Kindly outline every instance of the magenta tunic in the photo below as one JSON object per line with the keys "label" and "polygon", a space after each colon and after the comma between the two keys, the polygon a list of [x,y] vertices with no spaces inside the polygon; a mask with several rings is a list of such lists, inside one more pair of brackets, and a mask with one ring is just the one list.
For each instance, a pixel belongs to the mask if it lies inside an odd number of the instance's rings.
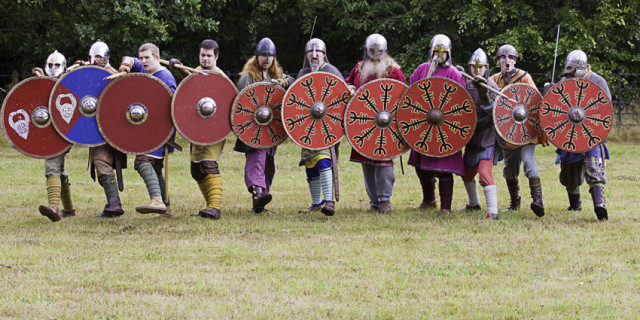
{"label": "magenta tunic", "polygon": [[[453,173],[464,177],[464,167],[463,163],[462,150],[461,150],[450,156],[440,158],[423,155],[411,149],[408,164],[417,167],[422,170]],[[465,86],[465,82],[463,77],[459,71],[453,66],[437,69],[437,71],[431,76],[447,78],[456,81],[464,88]],[[430,65],[429,63],[423,63],[416,69],[410,78],[410,85],[411,85],[418,81],[427,77]]]}
{"label": "magenta tunic", "polygon": [[[360,72],[359,68],[362,62],[361,60],[351,71],[349,76],[345,80],[346,84],[351,84],[355,86],[356,90],[368,82],[378,79],[374,76],[371,76],[363,81],[361,80],[360,76]],[[363,163],[369,164],[377,166],[393,166],[393,160],[388,160],[382,161],[370,159],[363,156],[352,148],[350,156],[350,161],[354,162]],[[405,76],[399,68],[390,67],[389,75],[388,78],[392,79],[397,80],[403,83],[407,83],[406,82]]]}

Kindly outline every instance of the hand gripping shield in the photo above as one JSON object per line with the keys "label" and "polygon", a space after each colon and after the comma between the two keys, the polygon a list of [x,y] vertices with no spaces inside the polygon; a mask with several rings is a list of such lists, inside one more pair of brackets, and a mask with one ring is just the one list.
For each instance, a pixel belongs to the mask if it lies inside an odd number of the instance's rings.
{"label": "hand gripping shield", "polygon": [[171,119],[171,108],[172,92],[163,82],[154,76],[143,73],[133,73],[115,79],[107,86],[98,99],[97,121],[100,131],[108,143],[119,151],[130,154],[143,154],[151,152],[163,146],[173,134],[174,130]]}
{"label": "hand gripping shield", "polygon": [[400,133],[410,147],[421,154],[434,157],[443,157],[451,155],[458,151],[468,143],[472,136],[476,126],[476,118],[475,107],[469,94],[461,85],[450,79],[438,77],[431,77],[419,81],[410,86],[406,91],[398,104],[399,108],[397,117]]}
{"label": "hand gripping shield", "polygon": [[49,158],[57,156],[69,150],[71,144],[60,136],[51,123],[48,105],[49,97],[57,79],[50,77],[33,77],[26,79],[14,86],[5,98],[2,107],[3,130],[10,144],[23,154],[35,158]]}
{"label": "hand gripping shield", "polygon": [[347,106],[344,118],[345,128],[345,133],[350,144],[357,152],[366,157],[375,160],[391,160],[410,149],[399,133],[396,119],[397,109],[397,103],[408,87],[407,85],[399,81],[390,79],[379,79],[367,83],[357,90]]}
{"label": "hand gripping shield", "polygon": [[527,84],[521,83],[515,83],[507,86],[500,91],[504,94],[515,101],[510,100],[498,95],[493,107],[493,114],[494,124],[498,135],[508,142],[515,145],[525,145],[536,139],[540,133],[539,106],[542,96],[536,88]]}
{"label": "hand gripping shield", "polygon": [[565,151],[574,152],[585,152],[591,150],[605,140],[613,124],[612,107],[611,101],[604,91],[594,82],[583,79],[566,79],[554,85],[543,98],[540,107],[540,119],[542,130],[552,144]]}
{"label": "hand gripping shield", "polygon": [[54,127],[66,140],[74,144],[87,147],[96,146],[105,143],[96,122],[97,98],[110,81],[102,79],[113,74],[106,69],[94,66],[83,66],[63,75],[55,85],[49,99],[49,109]]}
{"label": "hand gripping shield", "polygon": [[231,131],[230,110],[237,93],[237,89],[229,79],[222,75],[213,71],[200,71],[185,78],[178,86],[173,96],[171,114],[176,130],[188,141],[197,145],[211,145],[224,140]]}
{"label": "hand gripping shield", "polygon": [[299,145],[304,148],[315,150],[327,148],[337,144],[344,135],[343,119],[345,110],[350,98],[350,94],[346,83],[338,77],[332,74],[324,72],[314,72],[297,79],[288,89],[283,101],[282,116],[287,134]]}
{"label": "hand gripping shield", "polygon": [[267,149],[278,145],[286,140],[287,136],[283,127],[280,111],[285,90],[281,87],[271,83],[259,82],[246,87],[238,93],[232,105],[231,118],[231,125],[233,130],[241,141],[251,147],[259,149]]}

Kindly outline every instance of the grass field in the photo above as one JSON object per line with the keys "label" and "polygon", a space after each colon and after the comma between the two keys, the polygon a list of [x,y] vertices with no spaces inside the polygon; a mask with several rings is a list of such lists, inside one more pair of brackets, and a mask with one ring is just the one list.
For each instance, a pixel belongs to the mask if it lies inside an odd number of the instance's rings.
{"label": "grass field", "polygon": [[[342,143],[340,164],[341,196],[336,216],[328,218],[319,213],[301,215],[296,211],[310,204],[303,168],[298,167],[299,149],[289,141],[279,148],[271,209],[276,215],[255,215],[250,212],[251,202],[243,181],[244,156],[231,150],[236,138],[229,139],[220,163],[224,180],[223,217],[220,221],[188,217],[205,204],[189,172],[187,151],[171,157],[170,189],[176,218],[161,220],[146,220],[132,209],[149,199],[142,180],[132,168],[125,170],[125,191],[121,195],[126,214],[119,219],[103,220],[92,218],[105,205],[102,190],[87,174],[87,149],[73,148],[67,159],[78,216],[53,223],[39,214],[36,205],[46,202],[43,160],[29,159],[2,142],[0,165],[0,226],[0,318],[42,319],[47,318],[97,319],[288,318],[431,319],[435,318],[468,319],[631,319],[640,317],[640,250],[639,147],[634,144],[610,144],[612,160],[608,162],[606,194],[610,220],[598,223],[586,185],[582,187],[583,212],[564,212],[568,204],[564,189],[558,181],[559,166],[554,165],[554,148],[537,148],[537,158],[541,173],[546,216],[538,219],[527,209],[502,215],[498,222],[485,221],[483,213],[456,212],[443,219],[434,212],[416,211],[410,208],[421,200],[419,184],[412,167],[405,166],[404,176],[396,160],[396,182],[392,204],[394,210],[389,216],[369,213],[359,165],[348,161],[349,147]],[[501,174],[502,163],[493,170],[499,190],[499,207],[507,206],[508,196]],[[453,208],[460,207],[467,202],[460,178],[456,178]],[[530,201],[527,180],[521,175],[521,188],[526,209]]]}

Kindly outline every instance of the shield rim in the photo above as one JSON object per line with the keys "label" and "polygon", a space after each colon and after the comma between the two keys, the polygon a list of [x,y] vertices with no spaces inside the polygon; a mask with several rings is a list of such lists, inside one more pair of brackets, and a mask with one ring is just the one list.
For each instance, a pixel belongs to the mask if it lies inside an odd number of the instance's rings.
{"label": "shield rim", "polygon": [[[525,143],[516,143],[508,140],[503,136],[498,127],[495,121],[496,113],[495,115],[497,102],[500,98],[504,99],[504,97],[497,96],[493,103],[492,112],[492,119],[494,128],[499,137],[508,143],[513,145],[522,146],[533,143],[541,132],[541,125],[536,136],[532,137],[530,141]],[[540,95],[541,99],[538,105],[539,107],[544,97],[536,87],[529,84],[519,82],[517,83],[513,83],[508,85],[503,88],[500,92],[504,94],[506,90],[513,86],[517,85],[521,85],[530,87],[534,89]]]}
{"label": "shield rim", "polygon": [[166,84],[156,77],[152,75],[145,73],[139,72],[134,73],[129,73],[112,80],[105,87],[101,93],[98,98],[96,113],[96,121],[101,134],[107,143],[114,148],[119,151],[126,154],[135,155],[141,155],[150,153],[158,149],[167,143],[175,131],[175,127],[171,121],[171,131],[163,141],[162,143],[151,149],[143,152],[133,152],[127,151],[118,146],[113,144],[110,139],[108,139],[104,133],[99,119],[100,109],[104,95],[106,94],[111,87],[123,79],[141,76],[145,77],[150,78],[162,85],[172,97],[172,93],[170,89]]}
{"label": "shield rim", "polygon": [[[73,144],[66,140],[54,127],[54,130],[58,135],[62,137],[64,141],[68,143],[67,147],[60,151],[50,155],[46,156],[36,155],[25,151],[18,148],[10,138],[6,130],[4,123],[4,118],[6,106],[8,99],[7,99],[11,94],[25,83],[36,80],[43,79],[48,79],[54,81],[54,86],[58,79],[54,77],[48,76],[44,76],[40,77],[36,76],[33,76],[28,78],[21,81],[11,88],[11,89],[5,96],[1,108],[1,114],[3,118],[0,124],[1,129],[4,134],[6,139],[13,148],[19,152],[31,158],[40,159],[47,159],[56,157],[69,151]],[[50,125],[54,125],[52,120]]]}
{"label": "shield rim", "polygon": [[[282,102],[283,106],[281,109],[281,118],[284,119],[284,103],[288,94],[290,89],[299,82],[303,79],[311,75],[318,74],[326,74],[336,78],[338,80],[345,84],[345,88],[346,86],[348,92],[348,86],[346,82],[342,79],[334,74],[328,72],[322,71],[315,71],[317,72],[312,72],[305,75],[297,79],[290,85],[286,91]],[[343,133],[341,137],[337,139],[334,143],[329,144],[329,145],[318,148],[312,148],[298,144],[297,140],[293,138],[287,128],[283,124],[288,137],[297,145],[302,148],[310,150],[321,150],[329,148],[338,144],[343,139],[346,134],[343,128]],[[344,129],[344,114],[342,114],[343,117],[342,122],[342,126]],[[346,110],[347,105],[344,109]]]}
{"label": "shield rim", "polygon": [[[110,70],[102,67],[91,65],[82,66],[75,68],[68,72],[63,73],[61,77],[57,81],[52,90],[50,94],[48,107],[49,109],[49,113],[52,114],[52,108],[53,94],[58,85],[60,84],[62,79],[66,77],[69,74],[78,70],[90,68],[103,70],[107,72],[112,75],[115,73]],[[87,144],[77,143],[68,139],[65,135],[61,133],[58,127],[52,119],[52,123],[55,129],[64,139],[73,144],[83,147],[94,147],[102,145],[106,143],[106,141],[96,144]],[[100,94],[106,90],[106,86],[104,87]],[[109,80],[109,83],[113,81]],[[96,125],[97,123],[97,117],[96,119]],[[97,107],[96,112],[97,114]]]}
{"label": "shield rim", "polygon": [[[286,90],[282,87],[274,83],[263,81],[255,82],[245,87],[237,93],[232,105],[232,108],[230,114],[230,120],[232,131],[236,136],[238,140],[250,147],[256,149],[269,149],[278,146],[287,140],[289,136],[274,144],[267,146],[257,146],[247,142],[241,138],[235,130],[235,126],[233,120],[233,107],[244,93],[248,89],[255,87],[267,85],[265,86],[273,86],[285,92],[285,95],[283,95],[283,99],[286,94]],[[279,102],[282,104],[282,101]]]}
{"label": "shield rim", "polygon": [[[237,88],[234,83],[223,74],[214,70],[199,70],[199,73],[193,73],[183,79],[178,85],[175,91],[172,96],[171,107],[171,117],[172,123],[176,131],[186,140],[190,143],[195,145],[206,146],[213,145],[221,142],[227,139],[233,130],[233,125],[224,137],[214,142],[206,143],[195,142],[191,139],[184,135],[180,129],[176,124],[174,106],[176,94],[182,86],[189,79],[196,76],[201,72],[212,74],[219,75],[232,85],[235,90],[235,94],[237,97],[238,93]],[[231,108],[234,107],[232,103]],[[235,102],[235,96],[234,99]]]}
{"label": "shield rim", "polygon": [[[399,97],[394,105],[396,107],[399,102],[409,86],[407,84],[392,78],[380,78],[368,82],[363,85],[354,92],[349,101],[345,109],[343,120],[345,131],[345,137],[352,149],[362,156],[368,159],[376,161],[389,161],[401,156],[407,152],[411,149],[405,141],[407,148],[397,155],[392,157],[382,158],[378,158],[374,159],[360,152],[353,144],[349,136],[348,131],[348,127],[344,120],[347,116],[351,103],[358,94],[368,85],[377,82],[386,81],[390,81],[395,82],[404,86],[403,93]],[[398,134],[404,141],[404,137],[400,134],[400,130],[398,130]],[[393,116],[394,122],[395,120],[397,125],[397,117]],[[397,110],[396,113],[397,116]]]}
{"label": "shield rim", "polygon": [[[410,147],[411,150],[413,150],[421,155],[427,156],[435,158],[444,158],[453,155],[459,151],[463,150],[464,148],[470,141],[477,128],[477,109],[475,105],[471,96],[464,86],[460,85],[459,83],[454,80],[447,78],[438,76],[434,77],[420,79],[413,84],[408,86],[408,87],[405,91],[401,97],[400,101],[402,101],[404,97],[408,92],[411,88],[414,85],[420,81],[427,79],[434,79],[438,78],[448,80],[454,83],[464,90],[468,97],[470,102],[473,107],[474,123],[473,130],[470,134],[470,136],[466,143],[457,150],[448,154],[444,155],[433,155],[425,154],[421,152]],[[399,131],[404,140],[404,136],[401,131]],[[396,115],[396,121],[397,119],[398,112]]]}

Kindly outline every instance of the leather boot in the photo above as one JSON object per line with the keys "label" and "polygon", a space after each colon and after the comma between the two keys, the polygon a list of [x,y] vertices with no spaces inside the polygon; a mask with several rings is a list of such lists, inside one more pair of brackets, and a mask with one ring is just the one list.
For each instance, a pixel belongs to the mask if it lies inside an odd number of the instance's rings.
{"label": "leather boot", "polygon": [[152,197],[148,205],[135,207],[136,212],[143,214],[153,213],[162,214],[166,213],[167,209],[167,207],[164,203],[161,197]]}
{"label": "leather boot", "polygon": [[208,209],[200,210],[198,214],[200,217],[207,218],[215,220],[217,220],[221,218],[221,211],[215,208],[206,208]]}
{"label": "leather boot", "polygon": [[321,212],[327,216],[333,216],[335,213],[335,202],[331,201],[330,202],[326,202],[321,210]]}
{"label": "leather boot", "polygon": [[591,193],[594,205],[594,210],[599,221],[600,220],[608,220],[608,213],[605,204],[604,188],[601,186],[592,186],[590,189],[590,193]]}
{"label": "leather boot", "polygon": [[38,209],[41,214],[49,219],[54,222],[61,220],[61,218],[58,212],[58,208],[57,207],[53,207],[41,205],[39,205]]}
{"label": "leather boot", "polygon": [[391,205],[390,201],[380,201],[378,211],[383,214],[387,214],[391,212]]}
{"label": "leather boot", "polygon": [[121,205],[121,203],[119,197],[109,197],[108,202],[105,206],[104,211],[99,214],[93,216],[93,217],[100,218],[113,218],[118,217],[124,214],[124,211]]}
{"label": "leather boot", "polygon": [[262,213],[265,207],[272,199],[272,195],[265,192],[263,188],[258,186],[253,186],[252,191],[252,209],[254,213]]}
{"label": "leather boot", "polygon": [[519,195],[519,188],[518,179],[513,179],[515,180],[506,180],[507,186],[510,196],[510,205],[506,208],[499,211],[505,211],[516,210],[520,209],[521,199]]}
{"label": "leather boot", "polygon": [[530,206],[531,210],[533,211],[536,216],[541,217],[545,215],[544,210],[542,198],[541,182],[539,177],[533,177],[529,179],[529,183],[532,199],[533,200]]}
{"label": "leather boot", "polygon": [[307,213],[312,212],[319,211],[322,209],[322,205],[320,204],[316,205],[312,205],[305,209],[302,209],[297,212],[301,213]]}
{"label": "leather boot", "polygon": [[574,194],[568,193],[569,205],[569,206],[566,211],[581,211],[582,207],[581,206],[581,201],[580,194]]}

